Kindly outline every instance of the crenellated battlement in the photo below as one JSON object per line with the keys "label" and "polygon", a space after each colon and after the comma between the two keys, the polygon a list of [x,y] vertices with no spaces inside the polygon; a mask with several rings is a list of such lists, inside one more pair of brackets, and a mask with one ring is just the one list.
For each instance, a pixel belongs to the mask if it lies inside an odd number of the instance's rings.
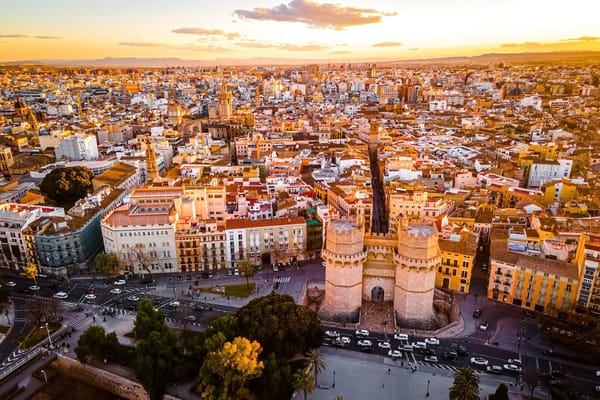
{"label": "crenellated battlement", "polygon": [[322,257],[325,259],[329,259],[335,262],[339,262],[341,263],[346,262],[350,262],[352,263],[362,261],[367,258],[367,252],[362,252],[351,255],[347,255],[334,253],[326,249],[322,249]]}

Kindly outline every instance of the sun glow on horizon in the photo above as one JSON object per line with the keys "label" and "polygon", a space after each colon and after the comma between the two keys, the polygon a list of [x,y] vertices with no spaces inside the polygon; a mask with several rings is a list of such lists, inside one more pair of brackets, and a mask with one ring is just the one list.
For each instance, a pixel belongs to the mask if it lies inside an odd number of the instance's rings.
{"label": "sun glow on horizon", "polygon": [[359,59],[401,59],[446,56],[468,56],[493,52],[498,53],[541,52],[572,50],[600,50],[600,32],[593,13],[594,5],[590,0],[572,0],[566,8],[564,2],[532,0],[496,0],[483,3],[472,0],[423,0],[399,4],[387,1],[288,0],[264,1],[252,6],[248,1],[234,0],[211,5],[177,0],[167,3],[157,0],[123,2],[114,0],[81,4],[72,0],[58,0],[51,3],[26,0],[6,4],[0,19],[0,61],[51,59],[90,59],[108,57],[175,57],[193,60],[276,58],[328,60]]}

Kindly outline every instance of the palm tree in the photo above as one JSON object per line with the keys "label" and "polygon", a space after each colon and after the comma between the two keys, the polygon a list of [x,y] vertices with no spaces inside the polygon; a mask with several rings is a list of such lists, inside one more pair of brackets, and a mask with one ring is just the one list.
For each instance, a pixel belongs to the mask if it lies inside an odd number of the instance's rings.
{"label": "palm tree", "polygon": [[344,396],[338,395],[335,400],[344,400],[343,397]]}
{"label": "palm tree", "polygon": [[314,378],[308,369],[302,368],[296,371],[293,376],[293,383],[295,391],[302,391],[304,395],[304,400],[306,400],[308,395],[314,391],[316,384]]}
{"label": "palm tree", "polygon": [[449,400],[479,400],[479,376],[476,375],[474,370],[468,367],[459,368],[455,375],[453,384],[449,391]]}
{"label": "palm tree", "polygon": [[318,381],[317,377],[319,372],[325,369],[326,365],[317,349],[311,349],[305,354],[308,366],[314,371],[314,377],[315,385],[317,385]]}
{"label": "palm tree", "polygon": [[249,260],[242,260],[238,262],[238,267],[241,272],[245,275],[247,282],[247,287],[249,287],[249,279],[253,277],[254,275],[254,267]]}

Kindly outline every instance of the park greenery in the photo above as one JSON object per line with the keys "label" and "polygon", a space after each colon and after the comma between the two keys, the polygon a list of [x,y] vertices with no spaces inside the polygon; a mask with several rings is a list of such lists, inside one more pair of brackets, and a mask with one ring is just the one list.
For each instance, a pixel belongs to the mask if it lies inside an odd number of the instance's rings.
{"label": "park greenery", "polygon": [[53,170],[45,176],[40,185],[40,190],[44,196],[59,205],[72,205],[78,200],[85,197],[92,188],[92,181],[94,174],[89,168],[77,166],[78,167],[67,167],[57,168]]}
{"label": "park greenery", "polygon": [[118,258],[116,254],[112,253],[107,253],[101,250],[94,258],[96,268],[98,272],[100,272],[110,278],[114,277],[119,275],[121,270],[121,265]]}
{"label": "park greenery", "polygon": [[[260,398],[266,400],[289,399],[296,389],[310,393],[311,381],[314,389],[315,376],[325,366],[317,353],[309,351],[320,346],[323,334],[316,314],[306,307],[296,304],[291,296],[274,293],[249,302],[234,314],[217,318],[205,332],[191,334],[176,332],[167,326],[163,312],[155,309],[151,299],[141,299],[132,334],[136,344],[134,349],[126,349],[116,343],[114,333],[106,334],[101,327],[90,327],[82,336],[75,351],[80,361],[103,360],[120,363],[134,370],[137,377],[153,400],[162,398],[168,385],[186,379],[196,379],[196,390],[202,398],[211,400]],[[298,388],[299,382],[293,378],[296,371],[306,370],[307,365],[310,378],[309,382]],[[115,353],[129,354],[129,357],[120,357]]]}

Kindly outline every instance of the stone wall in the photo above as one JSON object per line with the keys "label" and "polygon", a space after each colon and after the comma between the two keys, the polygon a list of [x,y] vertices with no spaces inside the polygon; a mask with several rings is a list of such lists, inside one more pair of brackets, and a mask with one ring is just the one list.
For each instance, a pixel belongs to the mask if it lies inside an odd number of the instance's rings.
{"label": "stone wall", "polygon": [[[57,368],[60,373],[75,379],[103,389],[123,398],[134,400],[150,400],[149,396],[141,384],[136,381],[132,371],[117,365],[110,364],[110,368],[118,368],[118,373],[95,367],[89,364],[82,364],[77,360],[66,357],[59,354],[56,362]],[[121,376],[126,373],[129,376]],[[174,398],[168,395],[168,398]]]}

